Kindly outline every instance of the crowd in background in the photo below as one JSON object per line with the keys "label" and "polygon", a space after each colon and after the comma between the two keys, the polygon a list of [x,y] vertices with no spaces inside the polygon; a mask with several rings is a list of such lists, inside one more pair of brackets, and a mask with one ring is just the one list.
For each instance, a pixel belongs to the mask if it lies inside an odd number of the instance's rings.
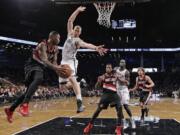
{"label": "crowd in background", "polygon": [[[33,96],[32,99],[33,100],[43,100],[56,99],[64,97],[70,97],[74,96],[74,92],[71,90],[60,90],[59,88],[53,87],[40,86]],[[8,86],[4,85],[6,86],[1,86],[0,89],[0,104],[5,103],[10,103],[16,99],[18,97],[25,92],[26,89],[24,85],[12,86]]]}
{"label": "crowd in background", "polygon": [[[155,87],[153,88],[153,92],[159,94],[163,97],[180,97],[180,72],[174,72],[176,73],[171,72],[165,73],[152,73],[148,74],[152,79],[155,83]],[[7,71],[5,71],[6,75],[2,75],[3,78],[5,78],[10,81],[16,85],[5,85],[1,83],[0,84],[0,104],[4,103],[8,103],[13,101],[20,95],[25,92],[25,86],[23,85],[22,76],[20,73],[18,76],[18,72],[9,72],[9,75]],[[65,90],[59,89],[58,85],[50,86],[52,85],[46,84],[47,80],[42,86],[40,86],[33,96],[33,100],[40,100],[55,99],[65,97],[71,97],[75,95],[73,91],[74,90]],[[102,92],[101,90],[96,90],[94,87],[97,76],[88,76],[92,78],[88,78],[87,73],[85,79],[79,79],[82,91],[82,96],[87,97],[100,96]],[[133,87],[135,83],[135,79],[137,75],[136,73],[131,73],[131,82],[129,87]],[[19,83],[18,81],[19,78]],[[48,82],[50,81],[49,79]]]}

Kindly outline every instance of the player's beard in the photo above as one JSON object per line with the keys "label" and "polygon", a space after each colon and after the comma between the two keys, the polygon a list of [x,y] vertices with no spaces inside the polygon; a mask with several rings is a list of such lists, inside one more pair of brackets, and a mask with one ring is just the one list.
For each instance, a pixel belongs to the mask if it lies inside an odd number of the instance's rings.
{"label": "player's beard", "polygon": [[59,41],[57,40],[52,40],[52,44],[54,45],[58,45],[59,43]]}
{"label": "player's beard", "polygon": [[126,66],[122,65],[121,64],[120,69],[125,69],[125,67]]}

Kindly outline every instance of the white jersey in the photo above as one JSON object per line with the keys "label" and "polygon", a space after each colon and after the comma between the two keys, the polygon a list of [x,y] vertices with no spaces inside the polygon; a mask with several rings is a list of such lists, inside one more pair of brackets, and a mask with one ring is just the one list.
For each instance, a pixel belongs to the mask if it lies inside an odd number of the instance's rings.
{"label": "white jersey", "polygon": [[65,42],[63,47],[62,54],[62,61],[72,60],[76,60],[77,48],[78,50],[77,46],[82,40],[80,38],[76,38],[69,36],[68,37]]}
{"label": "white jersey", "polygon": [[[120,77],[121,78],[124,80],[125,80],[125,75],[127,71],[127,69],[125,69],[121,71],[119,67],[116,69],[116,72]],[[128,88],[127,85],[124,84],[119,81],[118,80],[116,85],[118,90],[123,90]]]}
{"label": "white jersey", "polygon": [[[76,38],[69,36],[68,36],[64,44],[62,52],[62,59],[61,64],[67,64],[71,67],[72,71],[72,76],[75,76],[77,72],[78,60],[77,61],[76,57],[78,46],[82,40],[80,38]],[[63,78],[59,77],[59,81],[60,83],[62,82],[66,82],[68,79]]]}
{"label": "white jersey", "polygon": [[[128,89],[127,85],[124,84],[119,81],[117,81],[116,86],[117,88],[117,92],[119,96],[121,101],[119,102],[123,105],[126,104],[130,104],[129,103],[130,98]],[[125,75],[128,70],[126,69],[125,69],[121,71],[119,67],[117,69],[116,67],[116,72],[120,78],[123,78],[121,79],[125,80]]]}

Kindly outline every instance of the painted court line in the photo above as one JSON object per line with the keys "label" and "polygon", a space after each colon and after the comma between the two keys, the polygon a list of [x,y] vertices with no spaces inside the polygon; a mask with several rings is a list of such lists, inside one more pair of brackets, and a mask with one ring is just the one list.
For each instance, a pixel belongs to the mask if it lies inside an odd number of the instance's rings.
{"label": "painted court line", "polygon": [[55,119],[59,117],[58,115],[57,117],[55,117],[51,119],[41,122],[30,127],[19,131],[14,133],[14,134],[11,135],[16,135],[17,134],[25,131],[33,128],[40,125]]}
{"label": "painted court line", "polygon": [[175,119],[172,120],[174,120],[180,124],[180,121],[179,121]]}
{"label": "painted court line", "polygon": [[[33,128],[40,125],[55,119],[60,117],[58,116],[57,116],[53,118],[39,123],[32,126],[28,128],[21,130],[17,132],[16,132],[13,134],[11,135],[16,135],[17,134],[25,131]],[[70,118],[75,118],[83,115],[79,114],[78,114],[76,115],[71,116],[68,118],[72,119]],[[68,117],[68,116],[67,115],[67,117]]]}

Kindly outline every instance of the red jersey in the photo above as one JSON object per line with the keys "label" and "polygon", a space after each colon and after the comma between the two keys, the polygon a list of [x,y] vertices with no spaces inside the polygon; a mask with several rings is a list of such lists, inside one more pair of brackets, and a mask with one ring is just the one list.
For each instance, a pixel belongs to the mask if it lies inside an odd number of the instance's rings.
{"label": "red jersey", "polygon": [[[47,46],[47,51],[46,51],[48,59],[50,62],[53,63],[53,61],[55,56],[55,53],[56,53],[56,47],[55,46],[49,47],[46,40],[43,40],[41,43],[43,43],[43,45]],[[39,55],[39,53],[37,48],[38,46],[36,47],[36,49],[33,51],[33,55],[35,55],[37,59],[38,58],[41,61],[41,59]],[[39,45],[39,44],[38,44]]]}
{"label": "red jersey", "polygon": [[106,91],[107,90],[115,92],[117,92],[116,84],[117,78],[116,74],[114,73],[109,74],[105,73],[104,76],[103,85],[103,89]]}

